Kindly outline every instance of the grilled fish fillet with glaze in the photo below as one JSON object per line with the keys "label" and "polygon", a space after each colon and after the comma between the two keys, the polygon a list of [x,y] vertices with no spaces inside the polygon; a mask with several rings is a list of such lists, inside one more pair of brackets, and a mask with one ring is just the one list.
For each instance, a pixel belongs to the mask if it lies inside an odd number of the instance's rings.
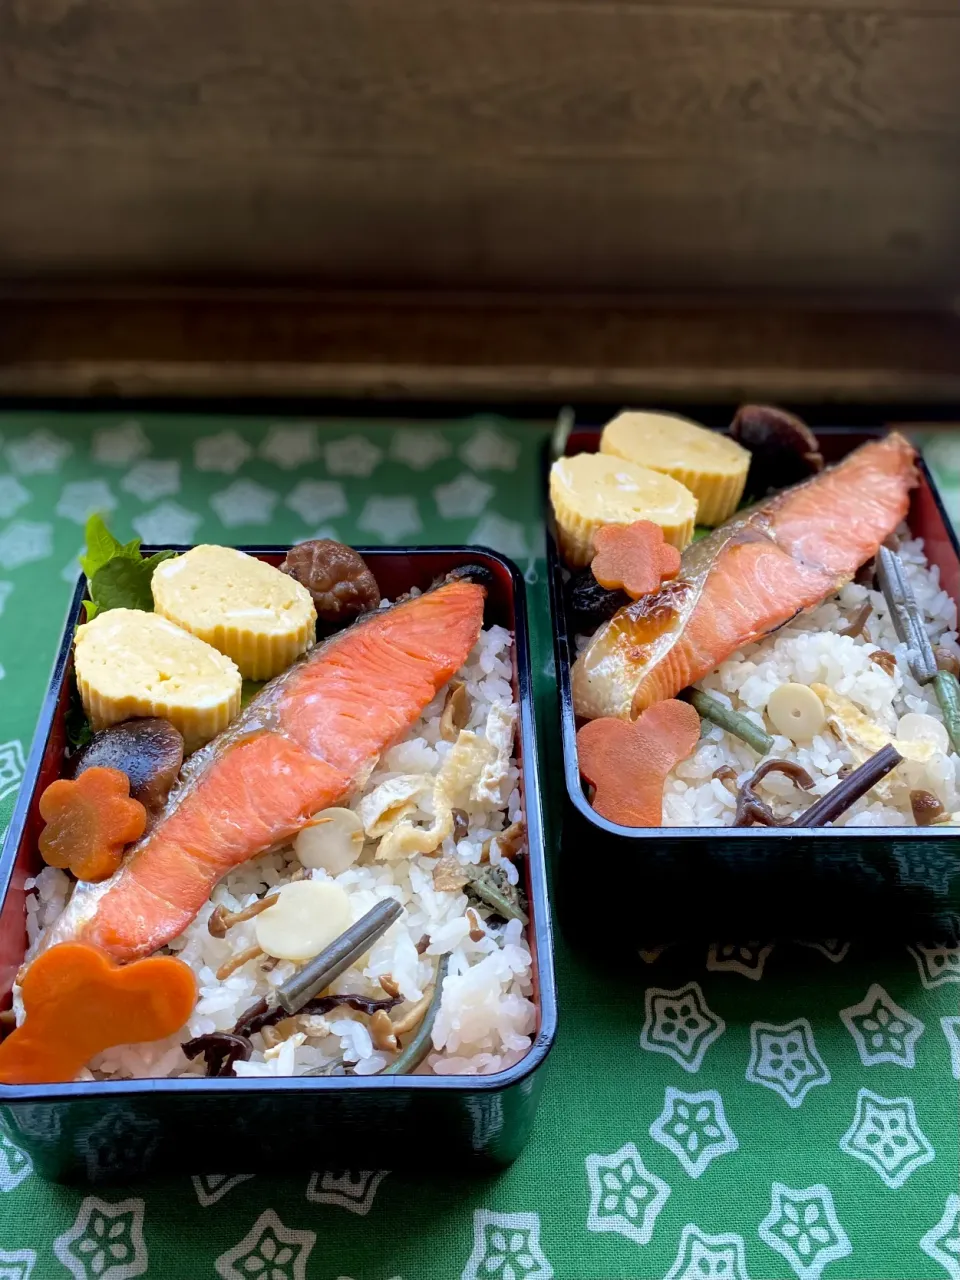
{"label": "grilled fish fillet with glaze", "polygon": [[582,718],[634,717],[651,704],[672,697],[714,669],[739,648],[765,636],[821,602],[849,581],[907,515],[910,491],[916,486],[915,450],[903,436],[895,433],[859,448],[838,465],[743,512],[683,553],[680,575],[656,592],[627,605],[598,630],[575,664],[572,678],[576,713]]}
{"label": "grilled fish fillet with glaze", "polygon": [[43,945],[74,940],[95,944],[122,962],[152,953],[178,935],[197,915],[217,881],[236,866],[290,840],[312,815],[350,794],[383,750],[408,731],[440,689],[465,662],[482,629],[485,589],[466,580],[454,580],[397,606],[377,612],[328,640],[264,688],[232,726],[189,759],[180,783],[146,837],[133,847],[114,876],[99,884],[79,886]]}

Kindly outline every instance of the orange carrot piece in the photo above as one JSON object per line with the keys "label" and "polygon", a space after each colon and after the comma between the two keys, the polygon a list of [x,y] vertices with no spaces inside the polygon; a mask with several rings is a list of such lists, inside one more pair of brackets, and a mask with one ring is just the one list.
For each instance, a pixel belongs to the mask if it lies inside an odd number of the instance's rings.
{"label": "orange carrot piece", "polygon": [[125,846],[143,835],[147,818],[145,806],[129,796],[130,784],[127,775],[114,768],[92,767],[75,779],[60,779],[49,785],[40,797],[39,810],[46,824],[39,840],[40,854],[49,865],[70,870],[81,881],[99,881],[110,877],[119,866]]}
{"label": "orange carrot piece", "polygon": [[171,956],[150,957],[119,967],[101,950],[84,943],[61,943],[40,954],[28,968],[21,987],[26,1020],[0,1044],[0,1083],[21,1084],[71,1081],[94,1056],[111,1046],[161,1039],[173,1034],[185,1024],[197,1000],[195,975],[183,961]]}
{"label": "orange carrot piece", "polygon": [[679,570],[681,561],[680,552],[665,541],[662,528],[651,521],[642,520],[626,526],[606,526],[593,535],[596,553],[592,562],[592,571],[597,582],[606,589],[622,589],[635,600],[657,590],[664,579],[675,577]]}
{"label": "orange carrot piece", "polygon": [[577,735],[580,773],[596,789],[592,803],[595,811],[612,822],[630,827],[655,827],[661,825],[663,788],[667,775],[674,766],[692,753],[700,736],[700,717],[690,704],[676,700],[667,700],[650,706],[635,722],[614,718],[603,718],[591,721],[582,726]]}

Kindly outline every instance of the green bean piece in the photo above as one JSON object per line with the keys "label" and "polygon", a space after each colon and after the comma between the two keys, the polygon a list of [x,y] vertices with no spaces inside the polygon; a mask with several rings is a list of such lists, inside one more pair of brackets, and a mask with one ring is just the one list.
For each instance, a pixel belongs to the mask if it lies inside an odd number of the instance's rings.
{"label": "green bean piece", "polygon": [[717,700],[701,690],[691,689],[689,693],[689,700],[701,717],[707,719],[746,743],[761,755],[767,754],[774,746],[772,737],[742,714],[727,707]]}
{"label": "green bean piece", "polygon": [[433,994],[422,1021],[415,1034],[393,1063],[386,1067],[380,1075],[400,1075],[411,1074],[422,1062],[429,1051],[431,1044],[431,1035],[441,1003],[443,982],[447,973],[450,958],[448,953],[440,958],[436,974]]}
{"label": "green bean piece", "polygon": [[932,682],[944,717],[944,722],[954,751],[960,753],[960,683],[952,672],[940,669]]}

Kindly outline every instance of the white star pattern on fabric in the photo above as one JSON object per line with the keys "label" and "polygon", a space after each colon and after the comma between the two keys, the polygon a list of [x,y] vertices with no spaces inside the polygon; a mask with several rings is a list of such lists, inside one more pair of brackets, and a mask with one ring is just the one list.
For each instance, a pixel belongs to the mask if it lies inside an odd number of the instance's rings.
{"label": "white star pattern on fabric", "polygon": [[531,555],[524,523],[511,520],[491,511],[483,516],[467,537],[468,544],[486,546],[516,561],[521,561]]}
{"label": "white star pattern on fabric", "polygon": [[724,1154],[736,1152],[739,1148],[738,1140],[727,1122],[721,1095],[715,1090],[687,1093],[667,1085],[663,1110],[650,1127],[650,1136],[673,1153],[691,1178],[699,1178],[713,1160]]}
{"label": "white star pattern on fabric", "polygon": [[648,948],[643,948],[638,951],[638,955],[644,963],[650,965],[654,964],[671,944],[667,943]]}
{"label": "white star pattern on fabric", "polygon": [[851,946],[851,942],[832,939],[824,940],[798,940],[799,945],[818,951],[834,964],[839,964],[847,955]]}
{"label": "white star pattern on fabric", "polygon": [[15,514],[19,509],[31,501],[31,494],[13,475],[1,475],[0,480],[0,518],[8,518]]}
{"label": "white star pattern on fabric", "polygon": [[5,1134],[0,1134],[0,1192],[7,1193],[19,1186],[33,1171],[32,1162],[27,1154],[18,1147]]}
{"label": "white star pattern on fabric", "polygon": [[357,522],[357,528],[377,534],[383,542],[397,542],[420,531],[422,524],[415,499],[411,496],[400,496],[372,495],[367,499]]}
{"label": "white star pattern on fabric", "polygon": [[434,489],[433,493],[439,513],[445,519],[458,519],[480,516],[495,491],[495,487],[468,472],[464,472],[455,479]]}
{"label": "white star pattern on fabric", "polygon": [[333,475],[359,477],[365,478],[371,476],[382,458],[382,450],[363,436],[355,435],[328,443],[324,447],[324,454],[327,471]]}
{"label": "white star pattern on fabric", "polygon": [[224,526],[230,528],[248,525],[265,525],[271,521],[278,496],[274,491],[252,480],[241,479],[236,481],[210,498],[210,504]]}
{"label": "white star pattern on fabric", "polygon": [[552,1280],[554,1271],[541,1249],[539,1237],[540,1229],[539,1215],[535,1213],[498,1213],[479,1208],[474,1214],[474,1248],[461,1275],[462,1280]]}
{"label": "white star pattern on fabric", "polygon": [[72,444],[44,429],[39,429],[18,440],[9,442],[6,449],[8,459],[13,470],[23,475],[55,473],[59,469],[63,462],[73,451]]}
{"label": "white star pattern on fabric", "polygon": [[7,581],[0,581],[0,616],[4,615],[3,614],[6,602],[14,588],[14,583]]}
{"label": "white star pattern on fabric", "polygon": [[394,431],[391,441],[389,453],[392,460],[406,464],[414,471],[424,471],[451,454],[452,448],[440,431],[433,429],[401,428]]}
{"label": "white star pattern on fabric", "polygon": [[372,1206],[378,1187],[389,1171],[328,1171],[312,1173],[305,1196],[310,1202],[334,1204],[362,1216],[366,1215]]}
{"label": "white star pattern on fabric", "polygon": [[201,438],[194,443],[194,464],[197,471],[225,474],[233,474],[254,454],[251,445],[235,431],[225,430],[214,435]]}
{"label": "white star pattern on fabric", "polygon": [[960,1080],[960,1016],[945,1015],[941,1017],[940,1022],[943,1033],[947,1040],[951,1055],[951,1061],[952,1073],[955,1079]]}
{"label": "white star pattern on fabric", "polygon": [[686,1071],[696,1073],[700,1068],[707,1049],[725,1030],[725,1021],[708,1008],[699,984],[694,982],[676,990],[647,987],[645,994],[645,1018],[640,1040],[641,1046],[650,1051],[668,1054]]}
{"label": "white star pattern on fabric", "polygon": [[178,493],[181,485],[179,460],[149,460],[138,463],[126,474],[121,482],[121,488],[146,502]]}
{"label": "white star pattern on fabric", "polygon": [[116,509],[117,501],[106,481],[96,479],[66,483],[63,489],[56,507],[56,513],[81,525],[94,513],[106,514]]}
{"label": "white star pattern on fabric", "polygon": [[586,1226],[589,1231],[597,1233],[617,1233],[643,1246],[651,1239],[657,1218],[671,1193],[671,1186],[646,1168],[634,1143],[629,1142],[610,1155],[592,1154],[586,1157],[585,1164],[590,1192],[590,1203]]}
{"label": "white star pattern on fabric", "polygon": [[799,1107],[812,1087],[830,1083],[831,1073],[817,1051],[810,1022],[805,1018],[800,1018],[781,1026],[757,1021],[750,1025],[751,1054],[745,1077],[748,1082],[759,1084],[776,1091],[792,1109]]}
{"label": "white star pattern on fabric", "polygon": [[821,1183],[797,1191],[775,1181],[772,1186],[772,1208],[757,1229],[760,1238],[771,1248],[783,1256],[800,1280],[818,1280],[824,1269],[830,1262],[849,1256],[854,1250],[837,1216],[831,1191]]}
{"label": "white star pattern on fabric", "polygon": [[245,1181],[252,1179],[256,1175],[250,1174],[239,1174],[235,1175],[219,1174],[207,1174],[205,1175],[193,1175],[191,1179],[199,1204],[203,1207],[208,1207],[222,1199],[235,1187]]}
{"label": "white star pattern on fabric", "polygon": [[276,424],[271,426],[259,450],[260,457],[284,469],[293,469],[309,462],[317,460],[320,455],[316,425],[312,423],[303,424]]}
{"label": "white star pattern on fabric", "polygon": [[920,1167],[934,1160],[936,1153],[919,1126],[913,1100],[907,1097],[887,1099],[862,1087],[858,1093],[855,1117],[850,1127],[840,1140],[840,1150],[869,1165],[890,1189],[897,1189]]}
{"label": "white star pattern on fabric", "polygon": [[153,508],[133,517],[131,523],[146,545],[182,545],[192,543],[196,532],[202,523],[202,517],[172,501],[163,501]]}
{"label": "white star pattern on fabric", "polygon": [[33,1249],[24,1249],[8,1251],[0,1248],[0,1280],[30,1280],[37,1255]]}
{"label": "white star pattern on fabric", "polygon": [[142,1230],[144,1203],[143,1199],[129,1199],[116,1203],[103,1201],[93,1195],[83,1200],[74,1225],[52,1243],[54,1253],[76,1280],[131,1280],[148,1272],[148,1257]]}
{"label": "white star pattern on fabric", "polygon": [[515,470],[520,456],[520,444],[492,427],[486,426],[479,429],[460,449],[459,456],[471,469],[480,471],[495,470],[507,472]]}
{"label": "white star pattern on fabric", "polygon": [[296,1230],[285,1227],[273,1209],[267,1209],[262,1213],[248,1232],[233,1248],[222,1253],[214,1262],[216,1273],[224,1280],[305,1280],[307,1260],[316,1240],[315,1232],[308,1230]]}
{"label": "white star pattern on fabric", "polygon": [[761,979],[766,961],[773,949],[773,944],[763,944],[755,942],[741,944],[733,943],[714,943],[709,945],[706,966],[708,971],[736,973],[754,981]]}
{"label": "white star pattern on fabric", "polygon": [[750,1280],[746,1268],[745,1245],[743,1237],[735,1232],[712,1235],[703,1232],[696,1224],[688,1223],[683,1229],[676,1258],[663,1280]]}
{"label": "white star pattern on fabric", "polygon": [[285,499],[285,505],[299,515],[307,523],[331,519],[347,513],[349,508],[344,488],[339,482],[333,481],[301,480]]}
{"label": "white star pattern on fabric", "polygon": [[91,451],[94,461],[102,465],[120,466],[129,464],[149,453],[151,448],[151,442],[137,421],[129,421],[114,428],[97,430],[93,435]]}
{"label": "white star pattern on fabric", "polygon": [[879,984],[873,983],[860,1003],[841,1010],[839,1015],[853,1038],[862,1064],[867,1067],[883,1063],[890,1063],[912,1069],[915,1065],[915,1044],[924,1031],[924,1024],[897,1004]]}
{"label": "white star pattern on fabric", "polygon": [[942,1266],[951,1280],[960,1280],[960,1195],[952,1192],[947,1198],[945,1210],[940,1219],[919,1241],[919,1248],[931,1258]]}
{"label": "white star pattern on fabric", "polygon": [[17,791],[23,778],[25,770],[25,764],[22,746],[20,740],[11,740],[0,745],[0,800]]}
{"label": "white star pattern on fabric", "polygon": [[923,986],[929,990],[947,983],[960,983],[960,946],[954,945],[944,942],[924,942],[908,946],[908,950],[915,959]]}

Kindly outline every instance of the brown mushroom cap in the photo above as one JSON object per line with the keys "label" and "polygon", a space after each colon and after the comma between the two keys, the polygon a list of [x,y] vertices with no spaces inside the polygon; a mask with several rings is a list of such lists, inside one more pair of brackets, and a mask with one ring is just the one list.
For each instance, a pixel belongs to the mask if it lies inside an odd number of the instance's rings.
{"label": "brown mushroom cap", "polygon": [[780,489],[797,483],[823,470],[824,460],[817,441],[810,429],[800,418],[776,407],[750,404],[739,407],[730,428],[730,435],[753,455],[746,487],[748,493],[759,499],[772,489]]}

